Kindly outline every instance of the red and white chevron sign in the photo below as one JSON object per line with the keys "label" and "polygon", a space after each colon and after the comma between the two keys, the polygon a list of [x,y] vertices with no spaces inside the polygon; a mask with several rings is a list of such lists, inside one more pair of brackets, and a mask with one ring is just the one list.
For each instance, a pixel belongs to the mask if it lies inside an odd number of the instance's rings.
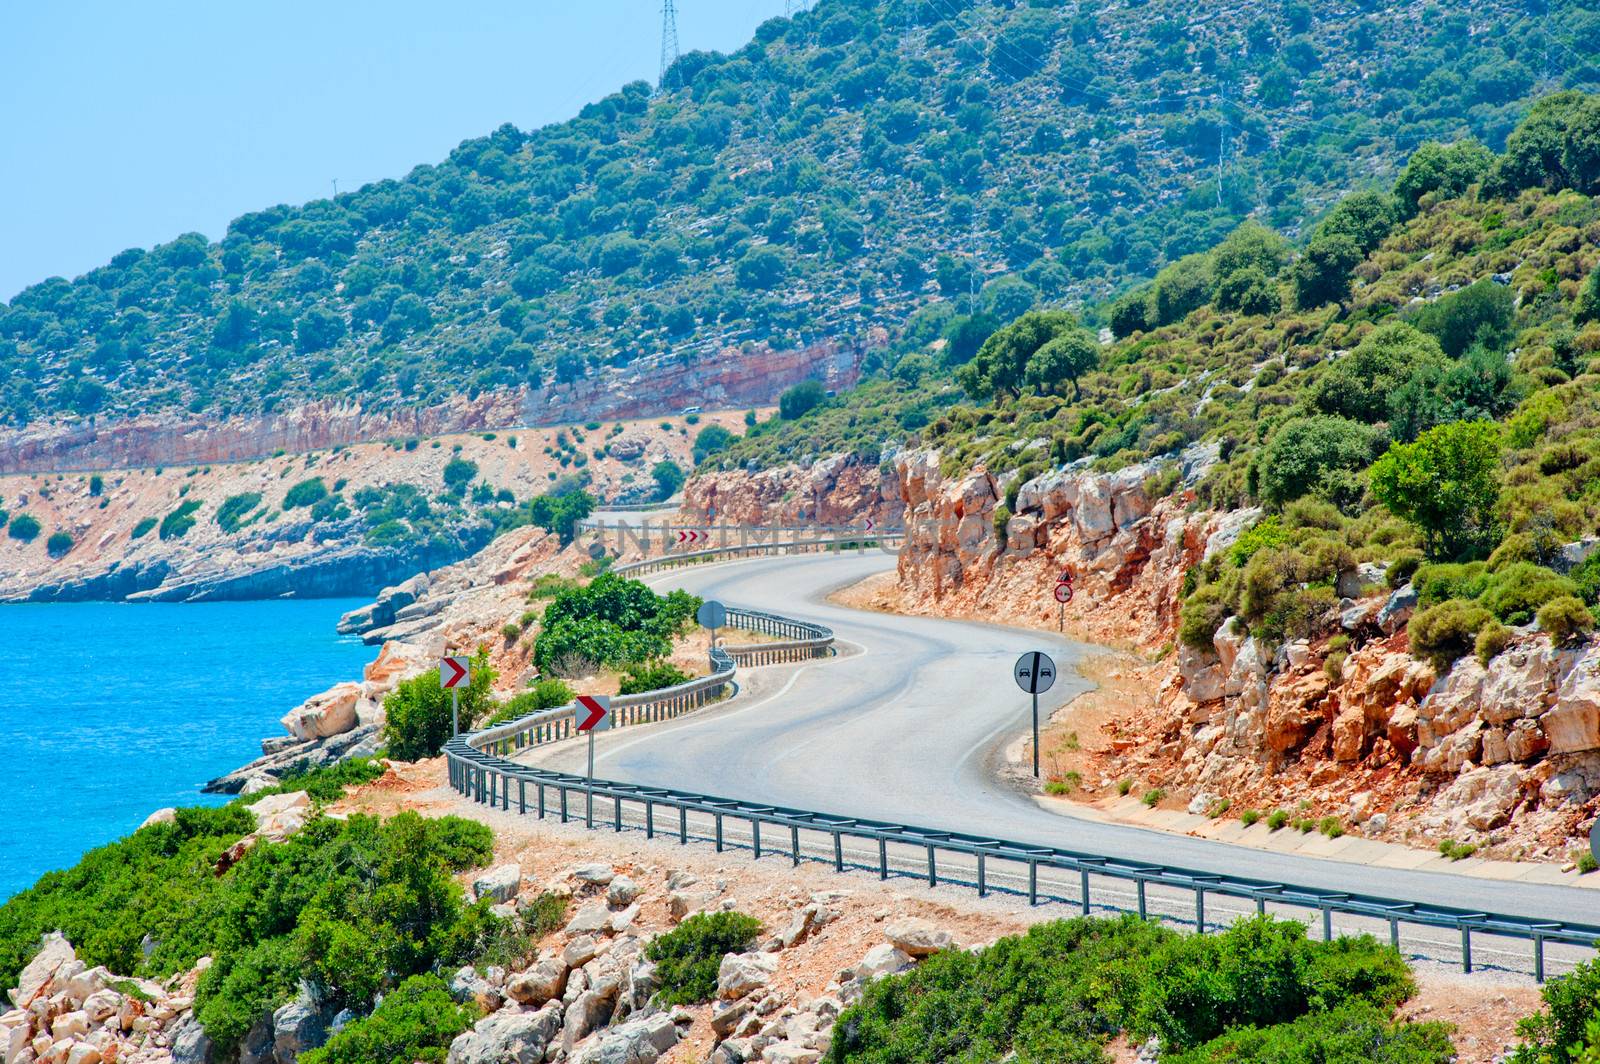
{"label": "red and white chevron sign", "polygon": [[470,659],[466,657],[446,657],[441,659],[439,668],[441,687],[447,690],[464,688],[470,685]]}
{"label": "red and white chevron sign", "polygon": [[865,519],[864,524],[865,530],[869,532],[875,529],[875,521],[870,517]]}
{"label": "red and white chevron sign", "polygon": [[606,730],[611,726],[611,720],[608,696],[598,695],[582,695],[577,697],[576,704],[578,717],[576,727],[579,732]]}
{"label": "red and white chevron sign", "polygon": [[695,529],[680,529],[677,533],[677,542],[679,546],[695,545],[710,538],[710,533]]}

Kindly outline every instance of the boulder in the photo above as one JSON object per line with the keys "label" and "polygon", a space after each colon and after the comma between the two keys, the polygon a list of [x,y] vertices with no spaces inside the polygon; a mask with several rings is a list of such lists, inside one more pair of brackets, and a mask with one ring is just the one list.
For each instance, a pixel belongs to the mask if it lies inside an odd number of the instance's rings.
{"label": "boulder", "polygon": [[483,976],[471,965],[464,965],[457,970],[449,981],[449,991],[454,999],[463,1003],[475,1003],[480,1011],[487,1013],[499,1008],[503,1001],[500,989]]}
{"label": "boulder", "polygon": [[911,956],[890,943],[883,943],[869,949],[861,961],[848,971],[847,978],[866,980],[900,972],[911,966],[915,962]]}
{"label": "boulder", "polygon": [[599,863],[589,863],[576,866],[569,873],[572,878],[584,884],[596,886],[606,886],[616,877],[616,873],[610,866]]}
{"label": "boulder", "polygon": [[1549,752],[1553,754],[1575,753],[1600,748],[1600,648],[1590,647],[1575,663],[1560,686],[1553,707],[1539,718],[1540,725],[1549,742]]}
{"label": "boulder", "polygon": [[775,955],[767,953],[727,954],[722,959],[718,970],[717,997],[722,1000],[732,1000],[743,997],[751,992],[767,985],[777,970],[778,959]]}
{"label": "boulder", "polygon": [[914,958],[920,958],[957,947],[953,934],[947,930],[939,928],[925,921],[907,918],[893,921],[885,928],[885,936],[897,949]]}
{"label": "boulder", "polygon": [[600,987],[584,991],[566,1008],[562,1031],[562,1045],[570,1050],[577,1043],[608,1022],[614,1008],[618,988],[614,983],[607,994],[606,988]]}
{"label": "boulder", "polygon": [[171,1052],[174,1064],[211,1064],[213,1056],[212,1044],[199,1022],[191,1013],[182,1020],[172,1035]]}
{"label": "boulder", "polygon": [[304,740],[320,739],[346,732],[354,728],[357,722],[356,706],[362,695],[361,685],[353,682],[343,682],[307,701],[284,716],[281,721],[286,730],[297,739]]}
{"label": "boulder", "polygon": [[512,976],[507,985],[507,993],[514,1000],[524,1005],[539,1006],[552,999],[559,998],[564,990],[569,968],[558,956],[543,957],[528,971]]}
{"label": "boulder", "polygon": [[565,933],[570,935],[590,934],[608,929],[612,915],[604,900],[594,900],[580,907],[565,927]]}
{"label": "boulder", "polygon": [[176,822],[176,807],[164,807],[154,811],[141,823],[140,829],[157,824]]}
{"label": "boulder", "polygon": [[780,934],[779,939],[784,948],[790,948],[800,943],[837,918],[837,914],[822,904],[812,902],[795,915],[786,929]]}
{"label": "boulder", "polygon": [[71,943],[57,931],[44,936],[39,950],[20,973],[18,986],[9,993],[14,1004],[26,1008],[43,992],[48,992],[58,975],[68,978],[82,970]]}
{"label": "boulder", "polygon": [[547,1047],[562,1028],[562,1014],[559,1003],[551,1002],[537,1010],[527,1011],[514,1008],[503,1009],[478,1022],[471,1031],[465,1032],[453,1041],[447,1055],[448,1064],[538,1064],[543,1061]]}
{"label": "boulder", "polygon": [[272,1056],[276,1064],[294,1064],[301,1054],[324,1044],[330,1036],[329,1026],[336,1010],[316,1000],[304,986],[294,1000],[276,1009],[272,1016],[273,1049]]}
{"label": "boulder", "polygon": [[572,1064],[650,1064],[659,1059],[676,1045],[680,1037],[677,1026],[669,1015],[662,1013],[655,1014],[618,1025],[583,1047],[571,1057]]}
{"label": "boulder", "polygon": [[592,936],[586,935],[579,935],[568,943],[564,949],[561,958],[568,968],[574,968],[581,967],[598,954],[599,948]]}
{"label": "boulder", "polygon": [[804,1044],[788,1041],[784,1041],[767,1046],[762,1052],[762,1060],[767,1064],[816,1064],[821,1058],[821,1052]]}
{"label": "boulder", "polygon": [[1386,634],[1393,634],[1408,622],[1417,605],[1418,596],[1411,584],[1407,583],[1391,593],[1377,614],[1376,621],[1381,630]]}
{"label": "boulder", "polygon": [[714,1006],[710,1019],[711,1028],[718,1038],[727,1038],[734,1032],[743,1020],[753,1013],[753,1005],[750,998],[746,997]]}
{"label": "boulder", "polygon": [[515,899],[521,886],[522,878],[520,867],[514,863],[508,863],[491,868],[478,876],[473,880],[473,889],[475,896],[479,899],[489,898],[495,903],[509,902]]}
{"label": "boulder", "polygon": [[625,876],[617,876],[610,883],[607,890],[607,903],[614,907],[621,908],[628,906],[639,896],[641,889],[634,881]]}

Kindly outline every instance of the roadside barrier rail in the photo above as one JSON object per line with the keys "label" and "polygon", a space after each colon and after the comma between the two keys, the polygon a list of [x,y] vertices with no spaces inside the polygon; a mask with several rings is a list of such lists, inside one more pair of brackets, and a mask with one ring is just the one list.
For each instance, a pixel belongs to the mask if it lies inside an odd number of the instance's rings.
{"label": "roadside barrier rail", "polygon": [[[581,818],[592,829],[598,813],[616,831],[641,828],[649,838],[669,834],[685,845],[691,840],[712,842],[719,853],[728,848],[829,864],[838,872],[861,870],[975,889],[980,897],[994,892],[1025,896],[1030,906],[1044,903],[1075,905],[1085,915],[1100,911],[1135,912],[1192,925],[1201,932],[1223,927],[1206,905],[1231,900],[1235,912],[1267,912],[1319,917],[1324,940],[1334,937],[1334,917],[1343,928],[1382,934],[1398,949],[1404,926],[1413,949],[1440,960],[1439,950],[1456,948],[1418,934],[1433,928],[1459,940],[1458,956],[1464,972],[1472,972],[1475,943],[1496,955],[1510,955],[1505,939],[1532,948],[1532,975],[1545,980],[1547,945],[1593,948],[1600,941],[1600,925],[1469,910],[1432,903],[1221,874],[947,830],[601,779],[594,780],[512,761],[509,755],[533,746],[574,736],[575,706],[551,708],[478,732],[456,736],[445,746],[451,786],[474,801],[563,821]],[[739,659],[790,653],[793,660],[832,652],[833,634],[828,628],[769,613],[729,608],[730,622],[771,635],[789,636],[783,643],[711,649],[711,674],[677,686],[611,700],[615,726],[628,726],[668,719],[710,702],[732,684]],[[1192,900],[1192,920],[1180,899]]]}
{"label": "roadside barrier rail", "polygon": [[717,560],[774,555],[832,551],[837,553],[852,549],[862,553],[889,538],[883,534],[829,537],[768,543],[752,543],[676,553],[613,566],[611,572],[630,575],[659,572],[688,565],[700,564]]}

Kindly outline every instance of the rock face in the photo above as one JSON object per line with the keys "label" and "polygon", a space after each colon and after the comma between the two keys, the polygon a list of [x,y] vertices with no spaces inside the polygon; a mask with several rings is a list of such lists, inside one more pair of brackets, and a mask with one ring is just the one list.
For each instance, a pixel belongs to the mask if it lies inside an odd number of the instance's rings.
{"label": "rock face", "polygon": [[304,741],[324,738],[350,731],[357,724],[357,704],[364,694],[361,684],[346,682],[337,685],[328,691],[313,697],[299,707],[284,716],[281,723],[294,738]]}
{"label": "rock face", "polygon": [[815,524],[835,525],[858,524],[869,518],[881,526],[899,525],[903,510],[895,477],[875,464],[862,463],[847,456],[835,456],[807,465],[787,465],[756,473],[713,473],[695,477],[686,484],[681,512],[691,519],[710,522],[769,526]]}

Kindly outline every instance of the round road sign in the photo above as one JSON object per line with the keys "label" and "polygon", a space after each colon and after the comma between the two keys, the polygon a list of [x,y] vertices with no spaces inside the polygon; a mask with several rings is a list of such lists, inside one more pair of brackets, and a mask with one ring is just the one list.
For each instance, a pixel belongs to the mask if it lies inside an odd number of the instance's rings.
{"label": "round road sign", "polygon": [[716,629],[726,626],[727,614],[725,606],[717,600],[705,600],[697,611],[697,620],[704,627],[710,629]]}
{"label": "round road sign", "polygon": [[1018,685],[1024,692],[1032,694],[1043,693],[1052,687],[1056,678],[1056,665],[1049,656],[1041,652],[1029,652],[1022,655],[1017,661],[1014,667],[1014,676]]}
{"label": "round road sign", "polygon": [[1054,591],[1054,597],[1057,602],[1064,604],[1071,601],[1073,594],[1072,584],[1068,583],[1056,584]]}

